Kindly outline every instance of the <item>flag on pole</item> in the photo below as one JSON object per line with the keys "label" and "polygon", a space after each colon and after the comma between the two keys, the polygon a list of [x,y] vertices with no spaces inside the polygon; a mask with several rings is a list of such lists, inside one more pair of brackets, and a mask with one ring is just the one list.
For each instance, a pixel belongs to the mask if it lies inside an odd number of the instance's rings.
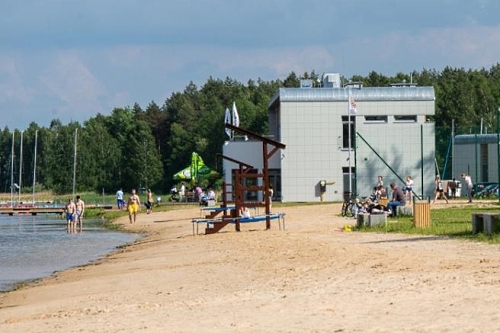
{"label": "flag on pole", "polygon": [[351,91],[349,88],[349,114],[351,115],[355,115],[357,112],[357,107],[356,102],[354,98],[351,93]]}
{"label": "flag on pole", "polygon": [[233,126],[239,127],[240,123],[240,121],[237,109],[234,101],[233,103],[232,111],[233,113],[232,117],[233,121]]}
{"label": "flag on pole", "polygon": [[[229,109],[227,108],[226,107],[225,114],[224,124],[231,123],[231,114]],[[226,134],[230,137],[228,138],[231,139],[231,129],[227,128],[225,128],[225,130]]]}

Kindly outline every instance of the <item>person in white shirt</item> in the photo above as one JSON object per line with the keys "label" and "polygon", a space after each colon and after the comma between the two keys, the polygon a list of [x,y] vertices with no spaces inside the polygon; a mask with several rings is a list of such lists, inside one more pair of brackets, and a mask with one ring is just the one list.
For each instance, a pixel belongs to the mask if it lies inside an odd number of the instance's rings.
{"label": "person in white shirt", "polygon": [[251,216],[249,211],[247,207],[246,206],[242,206],[240,209],[240,217],[245,218],[250,218]]}
{"label": "person in white shirt", "polygon": [[472,203],[472,195],[473,185],[472,180],[470,175],[463,173],[462,172],[461,177],[464,179],[466,188],[467,188],[468,202],[471,203]]}
{"label": "person in white shirt", "polygon": [[123,198],[124,194],[122,188],[120,188],[116,193],[117,202],[117,206],[119,210],[123,209],[124,205],[124,200]]}
{"label": "person in white shirt", "polygon": [[207,193],[208,200],[214,200],[216,199],[216,195],[213,189],[211,188],[210,188]]}

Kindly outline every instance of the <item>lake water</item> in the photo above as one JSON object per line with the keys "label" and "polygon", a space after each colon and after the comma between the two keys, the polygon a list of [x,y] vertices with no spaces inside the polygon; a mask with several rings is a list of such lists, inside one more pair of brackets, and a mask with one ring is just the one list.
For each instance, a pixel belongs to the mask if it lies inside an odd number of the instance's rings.
{"label": "lake water", "polygon": [[20,215],[0,215],[0,291],[7,291],[12,289],[16,283],[49,276],[55,272],[88,263],[109,254],[119,246],[133,242],[138,239],[140,235],[108,230],[104,228],[103,221],[96,219],[84,219],[83,230],[76,232],[67,232],[66,221],[58,215],[51,215],[42,216]]}

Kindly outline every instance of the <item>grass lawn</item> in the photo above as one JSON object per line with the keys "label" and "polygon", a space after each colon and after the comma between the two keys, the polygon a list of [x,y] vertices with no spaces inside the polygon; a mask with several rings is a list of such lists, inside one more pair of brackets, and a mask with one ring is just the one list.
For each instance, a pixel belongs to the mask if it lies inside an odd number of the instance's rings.
{"label": "grass lawn", "polygon": [[[500,243],[500,233],[495,233],[491,235],[487,235],[483,233],[472,235],[472,213],[500,213],[500,206],[497,201],[492,201],[487,204],[475,205],[477,204],[465,204],[461,206],[450,205],[450,207],[435,209],[431,209],[431,226],[424,228],[415,228],[414,221],[412,216],[399,217],[392,219],[388,218],[388,224],[370,228],[367,227],[357,228],[358,231],[375,232],[387,232],[411,234],[426,235],[436,235],[460,238],[491,243]],[[500,219],[496,222],[500,224]]]}

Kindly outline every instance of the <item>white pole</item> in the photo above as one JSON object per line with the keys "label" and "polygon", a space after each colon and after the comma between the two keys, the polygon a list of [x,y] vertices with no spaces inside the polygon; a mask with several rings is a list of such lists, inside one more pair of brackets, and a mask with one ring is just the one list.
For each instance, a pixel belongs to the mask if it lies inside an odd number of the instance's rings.
{"label": "white pole", "polygon": [[455,126],[454,119],[452,119],[451,135],[452,153],[452,171],[451,176],[452,179],[455,178],[455,142],[454,138],[455,134]]}
{"label": "white pole", "polygon": [[14,176],[13,172],[14,164],[14,145],[15,135],[15,131],[13,131],[12,135],[12,139],[11,158],[11,207],[13,207],[14,188]]}
{"label": "white pole", "polygon": [[33,208],[35,205],[35,195],[36,177],[36,168],[37,150],[37,136],[38,130],[36,130],[35,133],[35,139],[34,156],[34,160],[33,165],[34,163],[33,174],[33,179],[32,194],[33,192],[32,198]]}
{"label": "white pole", "polygon": [[74,156],[73,175],[73,198],[75,198],[76,188],[76,170],[77,152],[77,129],[75,129],[74,148]]}
{"label": "white pole", "polygon": [[21,131],[20,151],[19,166],[19,187],[18,192],[19,190],[18,197],[18,204],[21,203],[21,199],[22,181],[22,165],[23,147],[23,131]]}
{"label": "white pole", "polygon": [[349,186],[349,195],[351,195],[352,191],[352,184],[351,177],[352,179],[351,170],[351,104],[351,91],[349,86],[348,95],[348,172],[349,182],[348,180]]}

